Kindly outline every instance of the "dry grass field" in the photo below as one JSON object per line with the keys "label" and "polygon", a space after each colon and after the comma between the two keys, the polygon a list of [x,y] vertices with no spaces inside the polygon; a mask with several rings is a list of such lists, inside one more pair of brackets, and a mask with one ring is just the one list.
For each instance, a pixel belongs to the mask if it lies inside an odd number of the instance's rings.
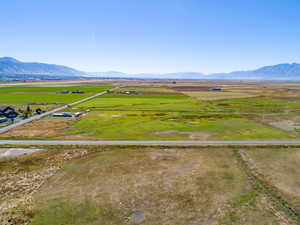
{"label": "dry grass field", "polygon": [[[255,188],[239,165],[233,150],[229,148],[158,148],[150,147],[146,148],[130,147],[96,147],[84,149],[80,148],[75,149],[55,147],[51,147],[51,150],[38,152],[12,159],[0,159],[1,179],[0,192],[5,194],[0,197],[0,213],[2,220],[9,219],[17,224],[46,225],[60,224],[65,225],[101,224],[105,225],[142,224],[147,225],[204,224],[228,225],[239,224],[253,225],[262,224],[296,224],[285,212],[273,205],[266,195]],[[285,151],[279,149],[243,149],[250,155],[264,152]],[[281,176],[295,176],[288,170],[283,170]],[[258,158],[263,161],[268,159],[268,155],[261,154]],[[289,150],[292,158],[299,149]],[[289,166],[283,160],[280,166]]]}
{"label": "dry grass field", "polygon": [[300,212],[300,173],[299,169],[300,163],[300,151],[297,149],[280,149],[276,150],[266,149],[258,149],[251,151],[247,152],[248,157],[251,162],[269,183],[282,193],[287,200]]}

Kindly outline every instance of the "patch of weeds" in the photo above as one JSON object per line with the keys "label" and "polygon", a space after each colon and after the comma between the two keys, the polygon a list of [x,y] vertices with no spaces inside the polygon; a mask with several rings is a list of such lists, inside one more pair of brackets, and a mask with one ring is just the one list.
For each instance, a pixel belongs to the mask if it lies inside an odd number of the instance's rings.
{"label": "patch of weeds", "polygon": [[251,209],[255,210],[256,206],[256,198],[258,194],[258,192],[254,189],[252,189],[247,191],[241,195],[230,201],[230,209],[226,216],[222,219],[224,219],[224,224],[241,224],[239,223],[242,219],[241,214],[242,216],[242,212],[249,211],[247,210]]}
{"label": "patch of weeds", "polygon": [[234,200],[232,205],[234,206],[232,207],[239,207],[245,205],[246,205],[250,206],[255,207],[256,202],[255,200],[258,194],[257,190],[253,189],[252,189],[248,191]]}
{"label": "patch of weeds", "polygon": [[240,220],[239,214],[238,216],[237,214],[233,212],[224,217],[225,224],[226,223],[230,223],[231,224],[233,223],[236,224],[234,223]]}
{"label": "patch of weeds", "polygon": [[43,167],[44,166],[43,162],[44,160],[40,158],[32,157],[33,158],[27,157],[20,157],[16,158],[4,158],[0,160],[0,170],[3,171],[10,171],[14,170],[25,171],[30,171],[39,169]]}
{"label": "patch of weeds", "polygon": [[[49,150],[45,150],[32,153],[15,157],[9,157],[0,159],[0,171],[29,171],[38,170],[44,168],[50,160],[52,160],[56,159],[55,163],[58,159],[55,158],[65,149],[57,147],[53,146],[52,149],[49,146]],[[42,147],[47,149],[47,146]],[[29,146],[23,146],[26,147],[31,147]]]}
{"label": "patch of weeds", "polygon": [[226,171],[222,173],[222,178],[226,180],[234,180],[234,177],[233,173],[231,173]]}
{"label": "patch of weeds", "polygon": [[19,225],[28,224],[30,221],[28,216],[23,211],[13,210],[15,211],[0,212],[0,224],[3,225]]}
{"label": "patch of weeds", "polygon": [[64,199],[58,199],[42,204],[37,204],[36,210],[33,210],[33,216],[32,220],[31,225],[52,225],[56,224],[63,225],[89,225],[94,224],[109,225],[124,224],[132,212],[128,210],[115,209],[109,206],[100,206],[93,202],[89,200],[85,200],[81,202],[74,202]]}
{"label": "patch of weeds", "polygon": [[220,168],[229,169],[231,167],[227,164],[222,164],[218,165]]}

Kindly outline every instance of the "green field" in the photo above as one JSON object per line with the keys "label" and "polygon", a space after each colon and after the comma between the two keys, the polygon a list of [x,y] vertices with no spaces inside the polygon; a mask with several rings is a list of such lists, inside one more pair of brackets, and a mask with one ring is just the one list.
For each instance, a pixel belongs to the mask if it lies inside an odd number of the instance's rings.
{"label": "green field", "polygon": [[196,99],[191,98],[187,96],[165,95],[121,95],[111,94],[109,95],[105,95],[79,105],[75,108],[85,109],[100,110],[109,110],[132,111],[153,111],[157,112],[161,111],[166,112],[185,112],[210,111],[214,111],[218,108],[211,104],[205,102],[201,102]]}
{"label": "green field", "polygon": [[217,101],[211,101],[211,105],[212,104],[217,107],[221,107],[225,110],[230,110],[234,112],[253,113],[280,113],[287,111],[299,111],[300,109],[300,101],[287,100],[268,97],[255,97],[253,98],[229,99]]}
{"label": "green field", "polygon": [[[43,119],[1,135],[0,137],[51,139],[89,139],[112,140],[286,140],[297,139],[300,135],[298,129],[300,102],[263,96],[246,98],[233,98],[230,94],[228,99],[203,101],[183,94],[177,91],[167,88],[151,87],[131,87],[121,88],[112,93],[103,95],[68,109],[74,112],[91,111],[80,118],[69,120],[61,118],[54,121],[49,118]],[[10,91],[22,90],[23,94],[12,94],[13,98],[12,102],[22,104],[22,100],[29,102],[43,102],[44,95],[49,103],[66,103],[77,100],[89,94],[80,95],[38,94],[33,93],[43,93],[48,87],[34,87],[30,95],[26,92],[32,87],[13,87]],[[71,90],[91,90],[89,93],[106,90],[109,86],[79,86],[65,87]],[[127,90],[136,91],[138,94],[123,94]],[[62,87],[52,87],[52,91],[62,90]],[[10,95],[9,93],[0,93],[1,96]],[[42,132],[47,126],[49,132]]]}
{"label": "green field", "polygon": [[239,117],[219,115],[195,114],[172,113],[126,112],[115,111],[113,112],[92,112],[89,116],[77,121],[69,128],[68,133],[71,135],[80,135],[88,137],[94,137],[109,140],[182,140],[186,139],[199,140],[262,140],[266,139],[281,140],[292,138],[292,136],[278,129],[263,125],[247,119]]}
{"label": "green field", "polygon": [[[294,111],[300,108],[300,102],[298,102],[262,97],[257,97],[232,99],[231,95],[227,100],[207,101],[202,101],[188,96],[170,95],[121,95],[111,94],[99,97],[93,100],[79,105],[75,108],[83,110],[89,109],[93,112],[72,124],[68,130],[69,135],[80,135],[91,138],[93,137],[108,140],[186,140],[186,139],[199,140],[280,140],[296,138],[297,134],[285,132],[285,131],[258,121],[262,113],[269,115],[280,115],[286,110]],[[147,92],[147,88],[143,88],[143,92]],[[151,91],[155,91],[152,86]],[[163,92],[160,87],[159,91]]]}
{"label": "green field", "polygon": [[[76,85],[74,86],[20,86],[0,87],[0,105],[13,105],[36,104],[54,104],[52,103],[59,104],[64,104],[74,102],[92,95],[92,94],[102,92],[112,88],[112,86],[83,85]],[[70,91],[81,90],[85,92],[84,94],[57,94],[55,93],[63,90],[67,90]]]}
{"label": "green field", "polygon": [[134,86],[130,87],[126,86],[127,87],[122,87],[118,90],[121,91],[135,91],[143,93],[144,92],[151,93],[159,93],[163,94],[165,93],[173,95],[175,94],[176,95],[181,94],[177,92],[177,91],[170,88],[158,87],[149,87],[145,86],[145,87],[138,86]]}
{"label": "green field", "polygon": [[96,93],[104,91],[113,88],[113,86],[109,85],[106,86],[102,85],[94,85],[88,84],[90,85],[73,85],[47,86],[9,86],[1,87],[0,85],[0,94],[10,93],[11,94],[18,92],[51,92],[53,93],[64,90],[70,91],[81,90],[85,92],[92,93]]}
{"label": "green field", "polygon": [[245,98],[256,97],[257,95],[245,93],[236,92],[232,92],[226,91],[227,92],[221,91],[188,91],[190,92],[185,91],[183,93],[189,96],[197,98],[197,99],[205,101],[214,100],[232,99],[237,98]]}

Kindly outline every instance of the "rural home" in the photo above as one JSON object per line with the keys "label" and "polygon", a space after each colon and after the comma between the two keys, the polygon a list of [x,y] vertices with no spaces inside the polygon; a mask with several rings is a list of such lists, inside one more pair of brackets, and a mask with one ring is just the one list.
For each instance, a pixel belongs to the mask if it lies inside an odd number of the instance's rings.
{"label": "rural home", "polygon": [[18,114],[17,113],[14,108],[13,108],[9,106],[0,106],[0,115],[1,117],[12,118],[10,119],[16,118]]}

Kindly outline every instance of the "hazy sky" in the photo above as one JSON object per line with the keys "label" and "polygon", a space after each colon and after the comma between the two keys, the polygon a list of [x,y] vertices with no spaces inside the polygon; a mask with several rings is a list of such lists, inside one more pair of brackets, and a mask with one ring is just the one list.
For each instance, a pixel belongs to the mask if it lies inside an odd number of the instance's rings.
{"label": "hazy sky", "polygon": [[208,73],[213,72],[226,72],[243,69],[251,69],[262,66],[290,62],[300,62],[300,0],[12,0],[6,1],[2,0],[0,7],[0,55],[13,57],[25,61],[37,61],[67,65],[85,71],[107,71],[112,70],[132,73],[147,72],[168,72],[191,71]]}

